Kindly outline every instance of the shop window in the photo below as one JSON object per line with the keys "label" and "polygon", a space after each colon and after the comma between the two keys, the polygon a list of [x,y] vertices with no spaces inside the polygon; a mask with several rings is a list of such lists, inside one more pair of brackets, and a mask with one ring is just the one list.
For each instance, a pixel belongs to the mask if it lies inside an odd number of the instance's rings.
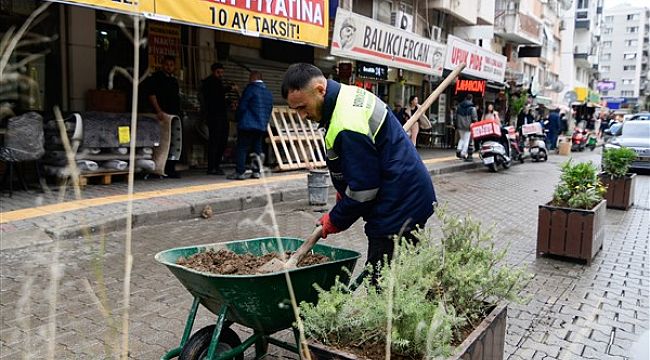
{"label": "shop window", "polygon": [[373,2],[375,6],[374,10],[375,14],[374,18],[383,23],[390,24],[391,22],[391,14],[393,10],[393,6],[391,1],[383,0]]}

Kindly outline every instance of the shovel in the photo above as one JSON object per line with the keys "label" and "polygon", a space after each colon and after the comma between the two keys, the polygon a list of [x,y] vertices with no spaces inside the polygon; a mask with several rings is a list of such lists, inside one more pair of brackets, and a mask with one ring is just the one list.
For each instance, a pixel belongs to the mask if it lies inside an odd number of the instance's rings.
{"label": "shovel", "polygon": [[318,225],[308,239],[304,242],[290,258],[285,262],[277,258],[272,259],[258,268],[257,273],[268,273],[281,271],[285,269],[291,269],[296,267],[298,263],[313,247],[320,239],[322,235],[322,226]]}

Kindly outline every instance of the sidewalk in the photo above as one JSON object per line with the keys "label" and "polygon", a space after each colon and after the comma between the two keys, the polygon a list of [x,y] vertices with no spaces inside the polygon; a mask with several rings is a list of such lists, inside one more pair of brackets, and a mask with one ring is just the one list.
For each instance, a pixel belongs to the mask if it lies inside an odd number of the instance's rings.
{"label": "sidewalk", "polygon": [[[270,174],[263,180],[252,179],[241,181],[226,180],[223,176],[206,175],[198,170],[184,173],[184,177],[180,179],[150,180],[135,180],[133,199],[133,226],[160,224],[199,217],[205,206],[210,205],[215,215],[229,212],[261,207],[267,203],[266,194],[261,186],[267,185],[274,203],[307,199],[306,171]],[[121,230],[126,226],[127,197],[127,182],[108,185],[88,185],[82,192],[82,200],[74,200],[74,189],[54,189],[48,194],[29,192],[15,192],[12,198],[3,197],[0,219],[1,250],[49,242],[55,239],[83,236],[86,231],[91,233]],[[431,175],[471,170],[480,166],[480,162],[462,162],[456,159],[454,150],[439,150],[419,149],[420,153]]]}

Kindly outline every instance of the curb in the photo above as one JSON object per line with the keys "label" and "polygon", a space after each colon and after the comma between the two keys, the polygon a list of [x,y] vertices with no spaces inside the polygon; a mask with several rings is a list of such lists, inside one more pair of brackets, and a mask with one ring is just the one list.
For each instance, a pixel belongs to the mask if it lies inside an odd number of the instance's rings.
{"label": "curb", "polygon": [[[215,197],[199,201],[189,202],[181,199],[175,200],[177,204],[167,209],[156,209],[134,210],[132,217],[132,228],[143,226],[153,226],[174,221],[184,221],[198,218],[206,205],[211,206],[214,215],[264,207],[267,203],[266,195],[257,195],[232,198]],[[126,226],[126,216],[114,215],[100,218],[83,225],[72,225],[42,230],[53,240],[60,240],[77,238],[102,233],[109,233],[124,230]],[[299,201],[308,198],[308,192],[306,187],[299,187],[272,191],[271,196],[274,203]],[[479,161],[470,163],[463,163],[437,168],[428,168],[429,175],[439,175],[474,170],[483,166]],[[21,246],[18,244],[11,249],[26,247],[30,245]]]}

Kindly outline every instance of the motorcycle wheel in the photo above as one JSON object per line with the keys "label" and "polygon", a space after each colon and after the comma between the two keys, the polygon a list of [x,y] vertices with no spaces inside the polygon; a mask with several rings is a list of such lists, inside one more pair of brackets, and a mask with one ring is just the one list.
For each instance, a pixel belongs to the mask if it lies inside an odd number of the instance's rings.
{"label": "motorcycle wheel", "polygon": [[503,160],[502,165],[504,169],[508,169],[510,168],[512,163],[507,161]]}
{"label": "motorcycle wheel", "polygon": [[498,166],[495,161],[494,163],[490,164],[488,167],[488,168],[490,171],[495,173],[498,172]]}
{"label": "motorcycle wheel", "polygon": [[541,161],[546,162],[548,160],[548,156],[547,153],[544,153],[542,157]]}

